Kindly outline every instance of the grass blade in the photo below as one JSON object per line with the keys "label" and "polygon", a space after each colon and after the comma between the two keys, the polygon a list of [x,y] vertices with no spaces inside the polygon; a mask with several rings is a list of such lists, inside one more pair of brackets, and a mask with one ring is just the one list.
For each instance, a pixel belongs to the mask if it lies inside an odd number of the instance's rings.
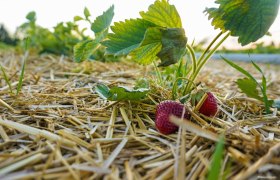
{"label": "grass blade", "polygon": [[27,56],[28,56],[28,52],[25,52],[23,59],[23,63],[21,68],[21,72],[18,85],[17,88],[16,95],[18,95],[21,90],[23,82],[25,68]]}
{"label": "grass blade", "polygon": [[250,79],[253,80],[257,83],[256,79],[248,72],[244,69],[231,61],[227,59],[222,56],[221,56],[224,61],[232,67],[234,68],[243,74]]}
{"label": "grass blade", "polygon": [[4,68],[3,69],[2,65],[0,65],[1,70],[5,81],[9,87],[10,93],[13,94],[12,88],[9,78],[8,78]]}
{"label": "grass blade", "polygon": [[213,157],[210,168],[209,173],[207,177],[207,180],[218,180],[220,176],[222,166],[222,162],[224,149],[224,136],[221,136],[216,146]]}

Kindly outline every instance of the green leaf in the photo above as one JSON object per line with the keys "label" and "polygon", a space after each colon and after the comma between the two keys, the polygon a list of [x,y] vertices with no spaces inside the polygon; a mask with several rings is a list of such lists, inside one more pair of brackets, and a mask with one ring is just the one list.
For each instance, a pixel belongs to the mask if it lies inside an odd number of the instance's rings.
{"label": "green leaf", "polygon": [[129,54],[132,50],[138,48],[144,37],[146,30],[150,27],[154,27],[155,25],[149,22],[142,19],[132,19],[128,20],[125,20],[125,22],[117,22],[113,24],[115,25],[111,27],[111,30],[115,33],[111,33],[107,35],[108,40],[102,42],[102,46],[103,45],[107,47],[106,52],[108,54],[121,55],[125,55]]}
{"label": "green leaf", "polygon": [[13,92],[10,80],[9,79],[4,68],[3,68],[1,64],[0,63],[0,68],[2,72],[3,76],[3,77],[9,88],[11,95]]}
{"label": "green leaf", "polygon": [[[25,53],[23,57],[23,63],[21,68],[21,72],[19,77],[19,81],[17,87],[16,95],[18,95],[21,90],[23,84],[24,76],[25,69],[27,57],[28,57],[28,50],[25,50]],[[28,39],[30,38],[26,38],[25,40],[25,44],[29,43],[28,42]]]}
{"label": "green leaf", "polygon": [[279,6],[279,0],[234,0],[236,1],[228,0],[217,0],[216,2],[220,6],[217,8],[207,8],[205,11],[209,14],[209,18],[212,18],[212,24],[215,28],[219,28],[223,31],[230,31],[232,36],[239,36],[238,40],[242,45],[246,45],[257,40],[266,34],[268,30],[273,23],[277,15]]}
{"label": "green leaf", "polygon": [[27,19],[30,21],[35,21],[36,19],[36,12],[34,11],[29,12],[26,16],[26,20]]}
{"label": "green leaf", "polygon": [[220,29],[224,32],[226,31],[224,27],[224,23],[225,23],[222,19],[221,13],[222,14],[223,14],[223,10],[219,8],[205,8],[207,9],[203,12],[207,12],[208,14],[208,18],[209,20],[212,19],[212,23],[211,21],[212,27],[213,25],[215,29],[219,28]]}
{"label": "green leaf", "polygon": [[96,50],[99,44],[99,41],[93,40],[87,40],[80,42],[74,46],[74,60],[79,63],[83,61],[88,59],[92,53]]}
{"label": "green leaf", "polygon": [[103,84],[98,84],[95,89],[96,93],[98,93],[98,94],[101,98],[106,99],[110,97],[111,95],[109,87]]}
{"label": "green leaf", "polygon": [[105,99],[107,99],[111,101],[121,101],[128,100],[137,101],[142,99],[146,96],[149,91],[149,89],[145,88],[136,89],[132,89],[132,90],[125,87],[117,87],[117,86],[110,88],[107,86],[103,84],[98,84],[100,85],[97,85],[95,90],[99,95],[101,97]]}
{"label": "green leaf", "polygon": [[[271,111],[268,109],[272,106],[273,102],[273,100],[269,100],[266,93],[267,87],[267,83],[266,78],[263,72],[257,64],[256,64],[252,61],[253,66],[262,74],[262,82],[260,85],[258,82],[250,73],[236,64],[230,61],[223,57],[222,57],[224,61],[228,63],[231,66],[246,76],[248,78],[240,79],[237,82],[237,83],[240,89],[248,96],[256,99],[262,101],[265,105],[265,109],[267,114]],[[257,89],[257,85],[259,88],[263,96],[261,97],[259,92]]]}
{"label": "green leaf", "polygon": [[160,29],[156,27],[151,27],[153,28],[148,28],[146,31],[144,38],[139,47],[132,51],[130,54],[133,57],[131,58],[141,64],[151,64],[157,57],[156,55],[160,52],[161,48],[161,33]]}
{"label": "green leaf", "polygon": [[84,15],[87,20],[91,15],[90,12],[86,6],[84,9]]}
{"label": "green leaf", "polygon": [[81,21],[79,20],[84,20],[82,17],[78,16],[74,16],[74,22]]}
{"label": "green leaf", "polygon": [[162,48],[160,52],[156,55],[161,59],[161,62],[159,66],[167,66],[171,64],[177,63],[180,59],[185,54],[186,50],[186,48],[187,38],[186,38],[184,29],[180,28],[166,28],[161,30],[162,36],[162,41],[161,39],[162,44]]}
{"label": "green leaf", "polygon": [[221,172],[222,164],[224,149],[224,138],[225,137],[221,136],[217,144],[213,155],[213,159],[212,159],[209,172],[207,176],[207,180],[218,180],[220,176]]}
{"label": "green leaf", "polygon": [[150,44],[143,46],[142,46],[132,51],[130,54],[131,55],[133,60],[137,61],[139,63],[144,65],[151,64],[157,57],[156,55],[160,52],[161,48],[161,44],[159,43],[152,43],[154,44]]}
{"label": "green leaf", "polygon": [[231,61],[221,56],[224,61],[231,66],[243,74],[250,79],[255,81],[257,83],[256,79],[248,72],[244,69]]}
{"label": "green leaf", "polygon": [[182,28],[181,18],[180,17],[178,12],[177,11],[175,6],[174,5],[170,5],[168,1],[166,0],[156,0],[154,4],[150,5],[147,12],[140,12],[141,17],[145,20],[152,22],[152,23],[162,27],[175,28]]}
{"label": "green leaf", "polygon": [[262,70],[261,69],[257,64],[252,61],[253,66],[262,74],[262,82],[261,86],[262,86],[261,90],[263,95],[263,102],[265,103],[265,107],[266,113],[269,113],[270,111],[270,109],[268,108],[272,107],[273,101],[274,100],[268,100],[267,93],[266,95],[267,87],[267,81],[265,76]]}
{"label": "green leaf", "polygon": [[260,93],[258,89],[257,88],[258,84],[254,81],[248,78],[241,78],[243,79],[238,79],[237,82],[236,82],[241,91],[247,95],[249,97],[251,97],[257,99],[261,101],[263,101],[263,98],[259,95]]}
{"label": "green leaf", "polygon": [[112,21],[114,14],[114,5],[112,5],[109,9],[104,12],[103,13],[103,14],[97,17],[94,21],[91,26],[91,30],[95,32],[95,33],[99,33],[107,29],[110,25]]}

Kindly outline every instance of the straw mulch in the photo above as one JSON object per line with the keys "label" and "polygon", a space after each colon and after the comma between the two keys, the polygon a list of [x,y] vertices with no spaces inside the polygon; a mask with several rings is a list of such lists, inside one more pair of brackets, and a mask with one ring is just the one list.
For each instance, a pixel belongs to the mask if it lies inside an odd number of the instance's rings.
{"label": "straw mulch", "polygon": [[[154,85],[153,90],[146,99],[140,102],[112,102],[101,99],[94,91],[94,87],[99,81],[113,86],[119,84],[129,86],[133,85],[136,79],[150,74],[151,68],[145,68],[130,62],[113,63],[87,62],[78,65],[65,57],[46,56],[29,56],[26,69],[22,91],[18,96],[11,94],[1,72],[0,87],[0,179],[150,179],[185,179],[204,179],[210,167],[216,143],[220,134],[226,134],[224,156],[222,166],[222,176],[226,179],[266,178],[275,179],[279,178],[280,165],[280,145],[279,112],[272,108],[273,114],[262,115],[263,105],[239,92],[234,82],[237,78],[242,76],[223,62],[215,61],[209,62],[197,80],[212,90],[219,102],[219,111],[216,117],[208,118],[201,115],[188,106],[193,118],[189,121],[182,122],[179,118],[172,118],[173,122],[182,125],[178,133],[166,136],[157,132],[154,122],[155,105],[160,101],[170,98],[170,90]],[[12,53],[1,53],[0,61],[10,79],[14,91],[17,87],[20,71],[21,57]],[[280,96],[279,67],[275,66],[261,65],[268,77],[268,93],[271,98],[276,98]],[[241,65],[254,73],[248,64]]]}

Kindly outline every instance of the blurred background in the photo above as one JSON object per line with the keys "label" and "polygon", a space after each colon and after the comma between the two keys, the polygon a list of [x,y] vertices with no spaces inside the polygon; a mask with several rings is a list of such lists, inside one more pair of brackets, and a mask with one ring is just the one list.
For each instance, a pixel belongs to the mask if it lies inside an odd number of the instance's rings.
{"label": "blurred background", "polygon": [[[83,11],[86,6],[89,9],[93,18],[101,14],[113,4],[115,5],[115,15],[113,21],[120,21],[129,18],[134,18],[139,17],[139,11],[146,11],[149,5],[155,1],[153,0],[106,0],[102,1],[98,0],[50,0],[46,1],[32,0],[10,0],[8,1],[2,1],[0,8],[0,24],[3,24],[10,34],[13,34],[18,26],[26,22],[25,16],[31,11],[35,11],[37,19],[36,23],[45,28],[52,28],[57,25],[57,23],[62,22],[73,21],[73,17],[77,15],[83,15]],[[214,1],[198,0],[193,1],[189,0],[170,0],[170,3],[175,5],[183,21],[183,24],[189,41],[195,40],[196,43],[204,43],[211,40],[218,32],[212,26],[205,13],[202,13],[206,7],[213,7],[217,6]],[[280,42],[280,18],[279,14],[274,23],[270,29],[271,36],[266,36],[260,39],[257,43],[271,44],[273,41],[277,46]],[[229,49],[245,49],[255,45],[253,44],[255,43],[242,47],[238,44],[237,39],[232,37],[225,42],[223,46]],[[87,27],[88,24],[84,22],[79,22],[79,28]]]}

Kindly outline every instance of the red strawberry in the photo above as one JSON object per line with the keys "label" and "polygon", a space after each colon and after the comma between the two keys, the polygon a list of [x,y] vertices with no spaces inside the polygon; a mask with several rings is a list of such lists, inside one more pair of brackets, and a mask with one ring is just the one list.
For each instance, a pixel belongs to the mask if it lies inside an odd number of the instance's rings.
{"label": "red strawberry", "polygon": [[[158,130],[163,134],[170,134],[175,132],[178,130],[178,126],[170,122],[169,118],[171,114],[176,116],[180,118],[182,115],[184,109],[184,105],[175,101],[167,100],[166,100],[157,105],[156,110],[156,119],[155,123]],[[190,115],[189,113],[185,111],[184,118],[189,119]]]}
{"label": "red strawberry", "polygon": [[207,96],[208,95],[206,99],[201,106],[199,110],[200,113],[205,115],[206,116],[212,117],[212,116],[216,115],[217,111],[218,111],[218,107],[217,102],[214,96],[211,92],[207,92]]}

